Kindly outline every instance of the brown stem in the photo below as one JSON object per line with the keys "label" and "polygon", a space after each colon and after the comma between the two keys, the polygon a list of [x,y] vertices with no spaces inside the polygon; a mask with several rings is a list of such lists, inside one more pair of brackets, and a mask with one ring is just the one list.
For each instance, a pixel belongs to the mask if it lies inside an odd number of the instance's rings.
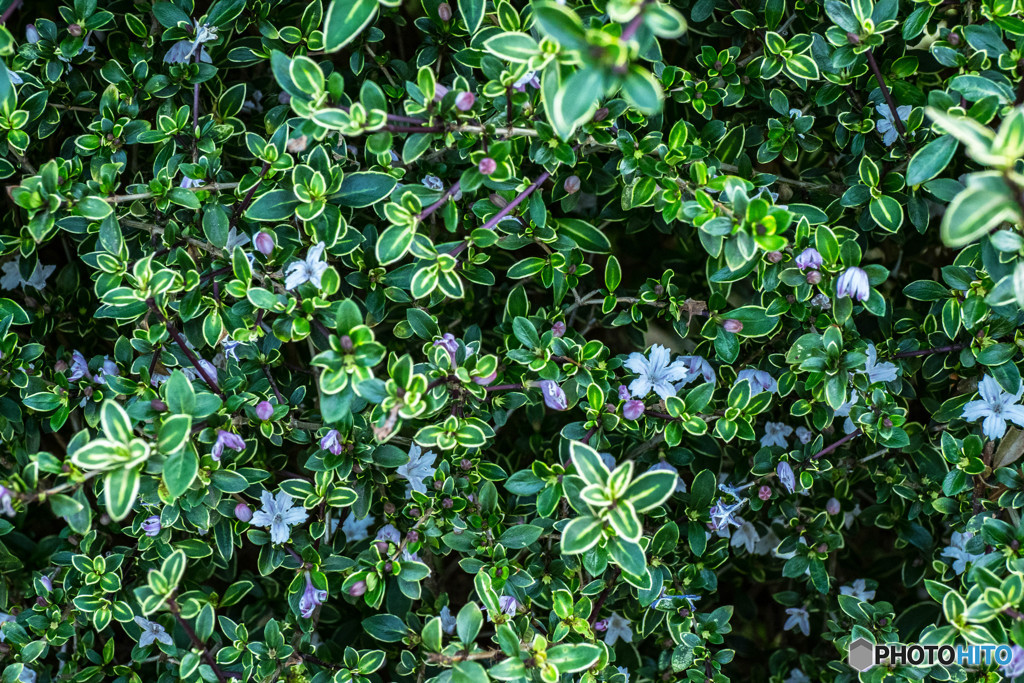
{"label": "brown stem", "polygon": [[818,459],[834,451],[849,441],[862,434],[862,430],[858,428],[853,432],[846,435],[827,447],[826,447],[813,456],[813,459]]}
{"label": "brown stem", "polygon": [[186,341],[174,325],[163,313],[157,305],[154,299],[151,298],[146,300],[150,308],[166,326],[169,333],[176,343],[186,356],[190,362],[211,389],[212,389],[224,400],[226,400],[226,396],[220,389],[215,379],[211,377],[200,363],[197,357],[187,345]]}
{"label": "brown stem", "polygon": [[906,130],[902,121],[899,116],[897,107],[887,86],[873,54],[873,49],[869,48],[866,53],[868,62],[893,117],[894,123],[902,139],[906,140]]}
{"label": "brown stem", "polygon": [[508,384],[489,386],[485,388],[487,392],[510,390],[515,390],[522,389],[523,387],[522,383],[511,383],[513,384]]}
{"label": "brown stem", "polygon": [[619,575],[621,570],[615,566],[605,588],[595,601],[589,621],[591,628],[598,620],[600,611],[603,605],[609,596]]}
{"label": "brown stem", "polygon": [[213,671],[218,680],[222,683],[226,683],[227,677],[217,664],[213,656],[209,650],[199,638],[192,626],[181,616],[179,607],[173,598],[168,598],[167,605],[169,609],[188,636],[194,648],[199,648],[203,650],[203,658]]}
{"label": "brown stem", "polygon": [[237,221],[252,202],[253,197],[261,182],[269,170],[271,166],[269,162],[264,161],[257,181],[249,190],[241,203],[235,206],[229,225],[234,226]]}
{"label": "brown stem", "polygon": [[894,354],[893,358],[905,358],[925,356],[934,354],[945,353],[949,353],[962,350],[967,347],[967,344],[953,344],[951,345],[914,351],[905,351]]}
{"label": "brown stem", "polygon": [[286,405],[287,403],[280,391],[276,382],[272,375],[268,366],[266,365],[262,365],[262,370],[269,382],[276,397],[280,405]]}
{"label": "brown stem", "polygon": [[418,221],[422,221],[444,205],[449,198],[458,192],[461,186],[461,181],[459,180],[454,183],[438,200],[419,213],[416,217]]}
{"label": "brown stem", "polygon": [[10,17],[17,9],[21,7],[23,0],[14,0],[7,8],[0,17],[0,25],[4,25]]}

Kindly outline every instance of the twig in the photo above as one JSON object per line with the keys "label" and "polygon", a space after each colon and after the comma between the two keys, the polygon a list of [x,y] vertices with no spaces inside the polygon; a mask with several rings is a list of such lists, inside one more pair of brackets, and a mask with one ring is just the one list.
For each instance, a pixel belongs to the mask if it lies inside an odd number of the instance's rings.
{"label": "twig", "polygon": [[[149,192],[124,195],[117,195],[105,198],[108,203],[122,203],[145,199],[153,197],[155,193]],[[235,182],[230,182],[226,183],[213,183],[196,187],[184,188],[194,192],[201,191],[214,191],[235,189],[239,183]]]}
{"label": "twig", "polygon": [[458,193],[461,186],[461,179],[452,184],[450,188],[435,202],[420,212],[416,217],[417,221],[421,221],[428,217],[446,203],[448,198]]}
{"label": "twig", "polygon": [[241,203],[236,205],[228,226],[234,226],[237,221],[248,207],[251,203],[255,193],[264,177],[265,177],[271,166],[269,162],[264,161],[257,180],[249,190]]}
{"label": "twig", "polygon": [[967,347],[967,344],[953,344],[951,345],[914,351],[905,351],[894,354],[893,358],[903,358],[918,357],[941,353],[948,353],[962,350]]}
{"label": "twig", "polygon": [[186,356],[190,362],[210,388],[214,390],[223,400],[226,400],[226,396],[220,389],[215,379],[210,376],[191,349],[188,348],[186,341],[174,325],[163,313],[157,305],[154,299],[150,298],[146,300],[150,308],[166,326],[169,333],[176,343]]}
{"label": "twig", "polygon": [[9,18],[17,9],[21,7],[23,0],[14,0],[7,8],[0,17],[0,25],[4,25]]}
{"label": "twig", "polygon": [[894,123],[901,138],[906,142],[906,129],[898,113],[897,107],[886,84],[873,54],[873,48],[869,48],[866,53],[867,60],[892,115]]}
{"label": "twig", "polygon": [[813,459],[818,459],[834,451],[849,441],[862,434],[862,430],[858,428],[853,432],[846,435],[827,447],[826,447],[813,456]]}
{"label": "twig", "polygon": [[213,671],[218,680],[222,683],[226,683],[227,677],[217,664],[213,656],[205,645],[199,638],[192,626],[181,616],[179,607],[173,598],[168,598],[167,603],[168,608],[186,633],[195,648],[201,648],[203,651],[203,658]]}

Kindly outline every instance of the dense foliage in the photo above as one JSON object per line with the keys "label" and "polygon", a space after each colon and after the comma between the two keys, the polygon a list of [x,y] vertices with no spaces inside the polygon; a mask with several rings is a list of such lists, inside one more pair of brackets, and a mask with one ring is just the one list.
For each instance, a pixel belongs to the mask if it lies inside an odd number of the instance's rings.
{"label": "dense foliage", "polygon": [[1024,460],[1024,334],[1024,7],[1019,0],[369,0],[0,0],[0,171],[8,196],[0,239],[0,681],[21,681],[538,681],[557,682],[991,680],[1024,674],[1024,649],[1003,667],[876,667],[860,675],[844,662],[849,641],[1024,643]]}

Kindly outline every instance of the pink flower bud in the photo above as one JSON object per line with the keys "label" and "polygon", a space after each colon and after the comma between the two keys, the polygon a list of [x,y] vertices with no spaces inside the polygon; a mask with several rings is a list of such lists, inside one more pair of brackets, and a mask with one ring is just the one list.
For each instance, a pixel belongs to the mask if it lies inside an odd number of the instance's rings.
{"label": "pink flower bud", "polygon": [[452,10],[450,4],[446,3],[441,3],[438,7],[438,16],[442,21],[447,22],[451,20],[452,16]]}
{"label": "pink flower bud", "polygon": [[772,495],[772,492],[769,486],[763,484],[759,489],[758,496],[762,501],[766,501],[770,499]]}
{"label": "pink flower bud", "polygon": [[566,193],[571,195],[579,191],[581,186],[581,182],[578,176],[574,175],[570,175],[564,182],[563,187]]}
{"label": "pink flower bud", "polygon": [[253,514],[251,509],[245,502],[236,504],[234,512],[236,518],[240,521],[248,523],[252,518]]}
{"label": "pink flower bud", "polygon": [[497,372],[495,371],[485,377],[473,377],[472,380],[475,384],[482,386],[486,386],[494,382],[497,376]]}
{"label": "pink flower bud", "polygon": [[841,504],[836,498],[832,497],[827,501],[826,506],[826,510],[828,514],[834,516],[840,514],[841,510]]}
{"label": "pink flower bud", "polygon": [[479,162],[478,167],[479,172],[485,176],[489,176],[494,173],[497,167],[496,163],[491,157],[485,157]]}
{"label": "pink flower bud", "polygon": [[272,416],[274,411],[273,405],[267,401],[262,401],[255,407],[255,412],[258,418],[263,421],[269,420]]}
{"label": "pink flower bud", "polygon": [[269,233],[265,231],[261,231],[255,236],[254,241],[255,246],[258,251],[265,256],[269,256],[275,250],[275,244],[273,236]]}
{"label": "pink flower bud", "polygon": [[632,421],[636,420],[644,413],[645,407],[643,402],[639,400],[628,400],[623,407],[623,417],[628,420]]}
{"label": "pink flower bud", "polygon": [[728,332],[733,333],[737,333],[741,332],[743,328],[743,324],[739,320],[731,319],[726,319],[723,324],[723,328]]}
{"label": "pink flower bud", "polygon": [[367,590],[367,585],[365,581],[360,580],[353,584],[349,589],[349,595],[353,597],[359,597],[365,594]]}
{"label": "pink flower bud", "polygon": [[624,385],[620,385],[617,390],[617,394],[620,400],[627,401],[630,397],[630,393],[628,388]]}
{"label": "pink flower bud", "polygon": [[553,336],[557,338],[561,338],[565,334],[566,328],[566,324],[561,321],[556,321],[552,326],[552,332]]}
{"label": "pink flower bud", "polygon": [[468,111],[474,106],[475,100],[475,95],[471,92],[465,91],[460,93],[456,96],[455,105],[458,110],[463,112]]}

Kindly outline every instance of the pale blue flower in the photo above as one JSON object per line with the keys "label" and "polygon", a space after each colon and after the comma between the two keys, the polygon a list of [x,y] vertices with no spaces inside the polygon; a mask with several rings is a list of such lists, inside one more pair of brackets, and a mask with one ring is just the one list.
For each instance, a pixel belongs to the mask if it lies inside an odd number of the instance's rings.
{"label": "pale blue flower", "polygon": [[342,529],[348,542],[356,542],[365,539],[369,537],[369,529],[375,521],[374,517],[370,515],[357,519],[354,513],[350,513],[342,525]]}
{"label": "pale blue flower", "polygon": [[413,443],[409,452],[409,461],[396,469],[397,474],[408,481],[406,497],[410,497],[413,490],[424,494],[427,490],[423,479],[432,478],[437,470],[433,465],[437,456],[431,451],[423,452],[419,445]]}
{"label": "pale blue flower", "polygon": [[676,389],[673,383],[683,380],[690,373],[685,363],[679,360],[671,361],[671,353],[669,349],[655,343],[649,350],[649,357],[637,352],[631,353],[624,363],[625,367],[639,376],[629,384],[629,391],[634,398],[643,399],[653,390],[660,398],[665,399],[676,394]]}
{"label": "pale blue flower", "polygon": [[981,399],[969,402],[963,407],[962,418],[970,422],[983,418],[982,431],[988,439],[997,439],[1005,435],[1008,421],[1024,428],[1024,407],[1018,404],[1024,392],[1024,387],[1020,387],[1012,394],[1005,391],[992,376],[986,375],[979,384],[978,389]]}
{"label": "pale blue flower", "polygon": [[292,290],[303,284],[308,282],[314,285],[318,290],[321,286],[321,280],[322,276],[329,266],[325,260],[321,260],[325,247],[325,242],[320,242],[310,248],[305,259],[291,263],[287,268],[286,275],[285,290]]}
{"label": "pale blue flower", "polygon": [[797,627],[805,636],[810,635],[809,614],[806,608],[800,607],[796,608],[788,608],[785,610],[788,617],[783,626],[784,630],[792,630]]}
{"label": "pale blue flower", "polygon": [[607,628],[604,634],[604,642],[610,646],[615,644],[619,640],[629,643],[633,641],[633,630],[632,632],[630,621],[618,613],[614,611],[607,620]]}
{"label": "pale blue flower", "polygon": [[[883,143],[887,146],[891,146],[898,139],[899,134],[891,108],[886,104],[878,104],[875,109],[882,118],[877,121],[876,126],[877,131],[883,135]],[[897,114],[901,121],[906,121],[913,108],[909,105],[897,106]]]}
{"label": "pale blue flower", "polygon": [[275,496],[265,489],[261,494],[262,508],[253,514],[252,525],[269,528],[272,542],[276,544],[288,542],[290,535],[290,527],[305,522],[308,516],[306,510],[301,507],[295,507],[292,497],[286,492],[281,489]]}
{"label": "pale blue flower", "polygon": [[854,266],[847,269],[839,276],[836,282],[836,296],[840,298],[847,296],[857,301],[866,301],[869,297],[871,292],[869,278],[866,271],[858,267]]}
{"label": "pale blue flower", "polygon": [[876,590],[868,590],[865,579],[857,579],[849,586],[841,586],[840,593],[844,595],[850,595],[862,601],[869,601],[875,598]]}
{"label": "pale blue flower", "polygon": [[867,375],[870,383],[888,382],[896,380],[898,376],[898,368],[894,363],[888,362],[879,363],[877,351],[874,344],[869,343],[866,350],[867,359],[863,373]]}
{"label": "pale blue flower", "polygon": [[137,616],[133,619],[142,630],[138,643],[140,647],[146,647],[155,642],[159,642],[168,645],[173,645],[173,640],[162,625],[156,622],[148,620],[141,616]]}
{"label": "pale blue flower", "polygon": [[765,423],[765,432],[760,441],[761,447],[770,447],[775,446],[783,448],[788,448],[788,438],[793,432],[793,428],[785,423],[769,421]]}
{"label": "pale blue flower", "polygon": [[778,388],[777,381],[766,371],[754,369],[746,369],[739,372],[737,376],[737,382],[746,380],[751,388],[751,396],[755,396],[766,391],[770,393],[777,393]]}

